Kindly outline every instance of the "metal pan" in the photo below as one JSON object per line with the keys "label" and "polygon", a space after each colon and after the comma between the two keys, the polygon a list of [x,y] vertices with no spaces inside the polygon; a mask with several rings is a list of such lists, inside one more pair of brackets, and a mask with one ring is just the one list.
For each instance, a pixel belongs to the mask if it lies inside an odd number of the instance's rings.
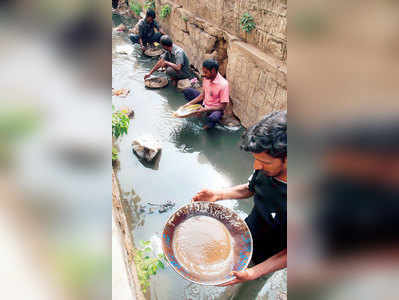
{"label": "metal pan", "polygon": [[[233,279],[232,271],[240,271],[247,268],[252,256],[253,248],[253,243],[251,234],[247,225],[235,212],[228,208],[218,204],[207,202],[194,202],[182,207],[173,214],[166,223],[163,231],[162,240],[162,248],[168,262],[177,273],[185,279],[198,284],[205,285],[217,285],[225,283]],[[216,219],[224,224],[232,237],[233,254],[233,258],[231,266],[229,271],[222,273],[215,279],[203,278],[199,275],[183,267],[176,258],[173,248],[173,243],[174,233],[177,226],[192,217],[201,215],[208,216]]]}

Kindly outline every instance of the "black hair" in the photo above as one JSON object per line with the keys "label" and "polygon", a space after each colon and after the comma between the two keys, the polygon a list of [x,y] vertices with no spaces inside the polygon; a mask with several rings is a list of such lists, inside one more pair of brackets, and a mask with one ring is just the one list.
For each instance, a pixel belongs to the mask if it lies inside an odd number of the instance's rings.
{"label": "black hair", "polygon": [[242,138],[241,149],[254,153],[260,153],[265,152],[275,158],[281,158],[283,161],[287,156],[287,120],[286,111],[277,111],[268,114],[259,122],[251,127],[243,134]]}
{"label": "black hair", "polygon": [[150,9],[149,8],[146,12],[146,17],[152,17],[154,19],[156,18],[156,14],[154,10]]}
{"label": "black hair", "polygon": [[164,46],[171,47],[173,44],[173,42],[171,38],[167,35],[163,35],[160,40],[160,44]]}
{"label": "black hair", "polygon": [[217,72],[219,68],[219,65],[217,61],[213,59],[208,59],[203,62],[203,67],[210,71],[213,69]]}

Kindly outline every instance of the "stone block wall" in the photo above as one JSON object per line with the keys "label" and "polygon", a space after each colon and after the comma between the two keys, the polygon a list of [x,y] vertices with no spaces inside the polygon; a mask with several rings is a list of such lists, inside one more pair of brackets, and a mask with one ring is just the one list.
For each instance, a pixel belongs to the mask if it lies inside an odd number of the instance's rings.
{"label": "stone block wall", "polygon": [[283,110],[287,108],[287,94],[286,67],[281,62],[270,57],[265,56],[264,53],[255,47],[239,41],[232,42],[228,49],[228,58],[227,77],[229,81],[234,114],[239,117],[242,124],[247,127],[259,120],[266,114],[276,110]]}
{"label": "stone block wall", "polygon": [[[267,113],[274,110],[286,109],[287,105],[286,63],[287,53],[286,17],[287,7],[287,0],[155,0],[158,21],[175,42],[185,50],[191,63],[200,71],[204,59],[214,58],[220,63],[220,73],[228,79],[230,86],[230,94],[233,106],[232,111],[240,120],[243,126],[248,127],[256,122]],[[240,28],[240,18],[244,12],[248,12],[253,16],[256,27],[251,33],[247,34]],[[171,15],[163,19],[159,15],[161,7],[167,3],[172,7]],[[145,0],[135,0],[144,4]]]}

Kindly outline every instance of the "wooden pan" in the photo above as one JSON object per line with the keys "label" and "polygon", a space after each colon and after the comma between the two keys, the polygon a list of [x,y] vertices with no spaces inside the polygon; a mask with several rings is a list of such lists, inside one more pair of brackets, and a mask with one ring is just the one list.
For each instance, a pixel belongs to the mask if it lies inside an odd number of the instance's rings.
{"label": "wooden pan", "polygon": [[198,104],[193,104],[195,105],[183,106],[178,109],[178,110],[173,113],[173,116],[177,118],[185,118],[190,116],[194,114],[200,109],[202,108],[202,105]]}
{"label": "wooden pan", "polygon": [[158,48],[149,48],[144,51],[144,53],[145,55],[151,57],[155,57],[159,56],[165,52],[162,49]]}
{"label": "wooden pan", "polygon": [[168,84],[168,79],[165,77],[151,77],[153,78],[146,79],[144,82],[144,83],[147,88],[156,89],[162,88],[167,86]]}

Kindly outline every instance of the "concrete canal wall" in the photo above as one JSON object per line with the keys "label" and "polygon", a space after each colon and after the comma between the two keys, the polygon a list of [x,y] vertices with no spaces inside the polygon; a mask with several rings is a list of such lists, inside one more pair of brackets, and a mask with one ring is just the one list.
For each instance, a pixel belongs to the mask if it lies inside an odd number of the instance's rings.
{"label": "concrete canal wall", "polygon": [[144,300],[145,298],[141,290],[139,280],[138,280],[136,268],[133,259],[133,255],[135,250],[133,242],[133,238],[129,228],[128,224],[121,200],[119,187],[117,179],[115,175],[114,171],[112,171],[112,201],[113,207],[112,211],[113,215],[113,221],[119,231],[123,254],[126,266],[126,275],[132,291],[133,300]]}

